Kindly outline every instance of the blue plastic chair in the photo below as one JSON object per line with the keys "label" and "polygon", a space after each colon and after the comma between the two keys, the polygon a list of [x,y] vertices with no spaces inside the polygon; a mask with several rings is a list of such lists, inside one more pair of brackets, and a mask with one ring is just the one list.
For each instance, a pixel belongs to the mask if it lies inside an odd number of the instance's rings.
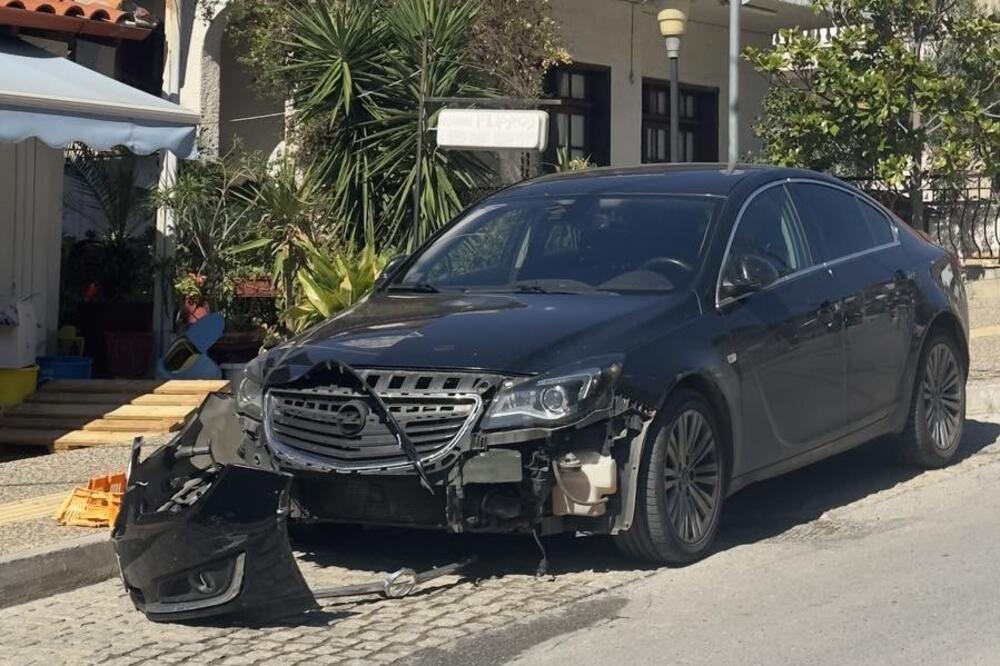
{"label": "blue plastic chair", "polygon": [[155,376],[159,379],[222,379],[222,369],[208,355],[208,351],[223,335],[225,323],[224,319],[219,313],[211,313],[201,318],[186,330],[184,334],[174,341],[157,364]]}

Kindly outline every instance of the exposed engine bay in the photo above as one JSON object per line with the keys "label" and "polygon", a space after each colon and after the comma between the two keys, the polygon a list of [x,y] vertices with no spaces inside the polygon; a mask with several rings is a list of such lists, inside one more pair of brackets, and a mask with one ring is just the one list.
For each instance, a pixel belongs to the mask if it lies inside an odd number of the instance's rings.
{"label": "exposed engine bay", "polygon": [[[297,520],[447,529],[452,532],[517,532],[546,534],[569,531],[611,534],[629,527],[633,499],[631,475],[652,413],[614,392],[620,367],[613,358],[567,367],[554,378],[529,378],[463,371],[356,369],[334,362],[322,362],[292,378],[272,372],[249,397],[245,381],[238,389],[237,399],[244,436],[238,455],[249,465],[293,475],[291,517]],[[549,415],[567,412],[563,419],[533,418],[532,409]]]}

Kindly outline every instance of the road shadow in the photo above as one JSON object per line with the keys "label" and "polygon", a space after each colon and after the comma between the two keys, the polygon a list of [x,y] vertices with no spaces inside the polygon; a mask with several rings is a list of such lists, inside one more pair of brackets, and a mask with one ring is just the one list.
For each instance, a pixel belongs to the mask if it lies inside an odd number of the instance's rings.
{"label": "road shadow", "polygon": [[[844,506],[920,476],[923,470],[898,464],[893,457],[889,441],[880,440],[775,479],[754,484],[728,499],[723,516],[715,552],[772,538],[798,526],[811,522],[830,510]],[[477,561],[464,572],[471,579],[535,574],[542,554],[530,535],[452,535],[430,531],[374,528],[345,529],[334,526],[306,526],[293,531],[293,545],[301,560],[319,567],[334,566],[372,574],[407,567],[420,571],[474,556]],[[628,560],[618,553],[609,537],[578,538],[568,534],[543,538],[551,575],[588,571],[614,571],[653,568]],[[968,420],[958,456],[959,462],[973,455],[1000,438],[1000,424]]]}
{"label": "road shadow", "polygon": [[[374,574],[406,567],[421,571],[470,558],[476,559],[462,570],[464,576],[473,580],[515,575],[536,575],[542,555],[532,536],[518,535],[447,534],[439,532],[384,528],[370,528],[348,531],[330,527],[325,537],[323,526],[316,526],[307,532],[292,530],[293,547],[301,561],[321,567],[333,566]],[[554,575],[582,571],[643,570],[643,565],[622,558],[609,539],[604,537],[584,538],[567,535],[554,535],[542,539],[548,562],[547,574]]]}
{"label": "road shadow", "polygon": [[[830,510],[845,506],[920,476],[925,470],[899,463],[895,457],[891,441],[879,439],[845,453],[777,478],[749,486],[729,499],[723,516],[717,541],[717,551],[772,538],[800,525],[814,521]],[[977,453],[1000,438],[1000,424],[973,420],[967,420],[955,465]]]}

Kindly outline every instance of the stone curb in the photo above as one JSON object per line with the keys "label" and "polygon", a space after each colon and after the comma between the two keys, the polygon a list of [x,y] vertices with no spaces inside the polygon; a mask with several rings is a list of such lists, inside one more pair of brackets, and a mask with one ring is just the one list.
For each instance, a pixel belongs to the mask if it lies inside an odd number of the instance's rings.
{"label": "stone curb", "polygon": [[0,559],[0,608],[9,607],[107,580],[117,575],[117,565],[108,532],[60,544],[14,554]]}
{"label": "stone curb", "polygon": [[1000,413],[1000,383],[986,382],[970,382],[967,387],[967,394],[966,398],[967,414],[971,416],[976,415],[995,414]]}

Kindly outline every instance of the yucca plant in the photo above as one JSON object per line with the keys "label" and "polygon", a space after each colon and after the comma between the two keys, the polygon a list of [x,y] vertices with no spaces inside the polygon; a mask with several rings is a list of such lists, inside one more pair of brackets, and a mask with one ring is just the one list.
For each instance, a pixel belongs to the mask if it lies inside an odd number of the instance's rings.
{"label": "yucca plant", "polygon": [[[462,208],[462,192],[482,181],[489,172],[473,154],[437,150],[431,131],[436,122],[436,113],[430,113],[423,138],[425,150],[421,166],[416,163],[418,115],[420,97],[468,96],[481,97],[496,93],[483,83],[485,75],[469,56],[480,3],[474,0],[396,0],[390,3],[367,0],[309,0],[292,12],[290,34],[284,44],[289,55],[285,69],[291,83],[298,130],[304,145],[324,146],[319,169],[329,184],[338,219],[359,220],[348,232],[355,243],[371,237],[382,243],[403,246],[412,240],[413,193],[418,176],[422,173],[421,226],[415,237],[422,238],[454,216]],[[426,45],[427,67],[422,90],[421,64]]]}
{"label": "yucca plant", "polygon": [[329,253],[307,240],[301,240],[301,248],[305,256],[305,265],[296,272],[300,295],[299,302],[286,313],[286,319],[292,323],[291,329],[297,332],[331,317],[355,304],[369,293],[388,261],[388,255],[378,253],[372,244],[367,244],[359,250]]}

